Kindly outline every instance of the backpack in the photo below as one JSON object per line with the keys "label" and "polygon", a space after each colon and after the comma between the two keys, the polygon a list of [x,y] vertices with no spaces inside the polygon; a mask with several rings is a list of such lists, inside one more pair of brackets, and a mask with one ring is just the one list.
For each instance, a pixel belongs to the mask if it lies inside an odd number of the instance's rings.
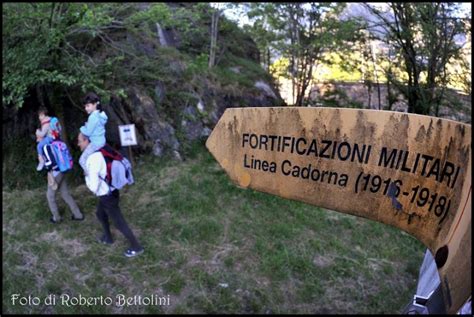
{"label": "backpack", "polygon": [[107,144],[97,151],[102,153],[106,163],[107,171],[106,178],[102,180],[104,180],[109,186],[119,190],[126,185],[130,185],[134,183],[131,164],[127,158]]}
{"label": "backpack", "polygon": [[54,171],[59,171],[56,161],[54,150],[51,144],[52,143],[50,143],[43,146],[43,154],[45,166],[45,170],[49,171],[53,170]]}
{"label": "backpack", "polygon": [[57,117],[52,117],[50,120],[50,129],[53,139],[56,140],[60,139],[61,127],[60,123]]}
{"label": "backpack", "polygon": [[52,143],[48,144],[43,147],[45,160],[45,166],[46,170],[51,171],[49,170],[59,171],[64,173],[72,170],[73,166],[73,160],[71,155],[65,143],[59,140],[54,140]]}

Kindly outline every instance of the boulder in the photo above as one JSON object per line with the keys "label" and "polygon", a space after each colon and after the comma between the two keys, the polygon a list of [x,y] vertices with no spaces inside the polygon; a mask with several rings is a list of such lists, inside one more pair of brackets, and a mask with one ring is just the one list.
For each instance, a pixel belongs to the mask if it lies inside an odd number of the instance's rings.
{"label": "boulder", "polygon": [[186,140],[193,141],[201,137],[204,127],[203,123],[200,119],[197,107],[191,106],[185,108],[183,114],[183,118],[181,122],[182,129],[185,134]]}

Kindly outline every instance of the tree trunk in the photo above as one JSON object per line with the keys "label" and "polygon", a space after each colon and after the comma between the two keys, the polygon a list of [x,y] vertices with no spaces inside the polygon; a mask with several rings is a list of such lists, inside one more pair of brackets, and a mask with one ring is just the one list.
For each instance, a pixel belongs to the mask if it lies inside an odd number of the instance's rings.
{"label": "tree trunk", "polygon": [[[291,58],[292,64],[291,62],[292,92],[292,101],[293,105],[298,105],[298,91],[299,91],[298,87],[299,83],[297,78],[299,69],[299,59],[298,50],[300,49],[298,35],[297,18],[295,9],[294,5],[290,5],[288,9],[289,9],[290,23],[290,38],[291,46],[290,50],[291,54]],[[296,96],[296,101],[294,100]]]}
{"label": "tree trunk", "polygon": [[392,105],[393,107],[394,99],[392,97],[391,87],[390,83],[391,79],[389,78],[388,77],[387,84],[387,101],[388,105],[386,110],[392,111]]}
{"label": "tree trunk", "polygon": [[406,62],[407,66],[408,80],[408,84],[406,90],[405,96],[408,100],[408,112],[411,113],[416,113],[416,103],[415,88],[413,82],[413,74],[411,65],[409,61]]}
{"label": "tree trunk", "polygon": [[381,95],[380,84],[378,80],[378,77],[377,80],[377,84],[376,82],[377,87],[378,101],[378,110],[381,110],[382,109],[381,104]]}
{"label": "tree trunk", "polygon": [[409,95],[408,99],[409,103],[409,109],[411,109],[413,114],[414,113],[419,114],[424,114],[425,111],[423,107],[420,103],[421,99],[419,93],[416,88],[416,86],[411,86],[413,87],[409,87]]}
{"label": "tree trunk", "polygon": [[306,91],[310,83],[312,76],[312,70],[314,62],[314,59],[311,57],[305,57],[305,61],[302,66],[301,75],[299,79],[299,84],[300,82],[297,98],[296,105],[300,107],[303,106]]}
{"label": "tree trunk", "polygon": [[292,105],[295,105],[296,86],[296,82],[295,75],[296,77],[295,70],[295,58],[293,55],[291,58],[291,74],[292,88],[292,92],[291,101]]}
{"label": "tree trunk", "polygon": [[368,109],[371,109],[371,99],[372,95],[371,97],[372,91],[372,85],[371,81],[367,81],[366,86],[367,84],[368,96]]}
{"label": "tree trunk", "polygon": [[414,85],[413,89],[414,93],[414,99],[415,113],[424,115],[429,113],[430,109],[429,105],[426,104],[426,101],[424,97],[424,92],[422,91],[423,87],[420,84],[418,79],[418,75],[415,75]]}
{"label": "tree trunk", "polygon": [[270,49],[271,48],[267,47],[267,72],[270,73]]}
{"label": "tree trunk", "polygon": [[371,46],[370,44],[370,54],[372,59],[372,63],[374,72],[374,77],[376,82],[378,97],[378,110],[381,110],[381,104],[380,89],[380,85],[377,72],[375,51],[372,44]]}
{"label": "tree trunk", "polygon": [[391,102],[391,94],[390,83],[390,79],[387,79],[387,84],[386,82],[387,88],[387,106],[386,110],[391,110],[392,105]]}
{"label": "tree trunk", "polygon": [[212,15],[211,28],[211,43],[210,47],[209,64],[209,68],[211,68],[215,65],[217,46],[217,41],[218,27],[219,11],[217,10],[215,11],[214,11]]}
{"label": "tree trunk", "polygon": [[42,90],[42,86],[38,85],[40,84],[35,85],[35,86],[37,97],[41,107],[46,108],[45,102],[44,99],[44,95]]}
{"label": "tree trunk", "polygon": [[375,68],[375,59],[374,61],[374,74],[376,82],[377,91],[378,101],[378,110],[381,110],[381,96],[380,85],[377,72]]}

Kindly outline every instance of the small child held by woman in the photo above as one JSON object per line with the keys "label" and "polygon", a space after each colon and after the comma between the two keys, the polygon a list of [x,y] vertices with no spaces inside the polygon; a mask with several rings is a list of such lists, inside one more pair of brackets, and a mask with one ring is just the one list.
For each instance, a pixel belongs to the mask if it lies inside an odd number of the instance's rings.
{"label": "small child held by woman", "polygon": [[104,146],[106,142],[105,133],[105,125],[107,122],[108,118],[105,112],[104,112],[100,103],[100,99],[95,93],[89,92],[84,98],[83,103],[86,111],[89,115],[88,119],[84,126],[79,129],[81,133],[89,138],[90,142],[89,146],[85,149],[80,157],[79,163],[85,172],[86,170],[85,166],[88,156],[98,150]]}
{"label": "small child held by woman", "polygon": [[38,142],[37,146],[38,160],[39,162],[37,166],[37,171],[41,171],[44,168],[43,147],[47,144],[51,143],[53,140],[52,132],[50,128],[50,122],[51,118],[48,115],[48,109],[41,107],[38,111],[38,117],[42,128],[36,130],[36,141]]}

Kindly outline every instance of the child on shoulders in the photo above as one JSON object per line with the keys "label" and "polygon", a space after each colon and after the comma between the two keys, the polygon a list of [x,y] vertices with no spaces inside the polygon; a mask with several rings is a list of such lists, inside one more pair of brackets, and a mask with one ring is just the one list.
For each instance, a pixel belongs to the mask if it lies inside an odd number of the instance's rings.
{"label": "child on shoulders", "polygon": [[100,102],[100,98],[94,93],[90,92],[84,98],[83,103],[86,111],[89,115],[88,119],[84,126],[80,127],[80,131],[83,135],[87,136],[90,141],[89,146],[85,149],[80,157],[79,163],[85,172],[86,170],[85,163],[90,154],[91,154],[98,150],[104,146],[106,142],[105,133],[105,125],[107,122],[108,118],[106,114],[102,109]]}

